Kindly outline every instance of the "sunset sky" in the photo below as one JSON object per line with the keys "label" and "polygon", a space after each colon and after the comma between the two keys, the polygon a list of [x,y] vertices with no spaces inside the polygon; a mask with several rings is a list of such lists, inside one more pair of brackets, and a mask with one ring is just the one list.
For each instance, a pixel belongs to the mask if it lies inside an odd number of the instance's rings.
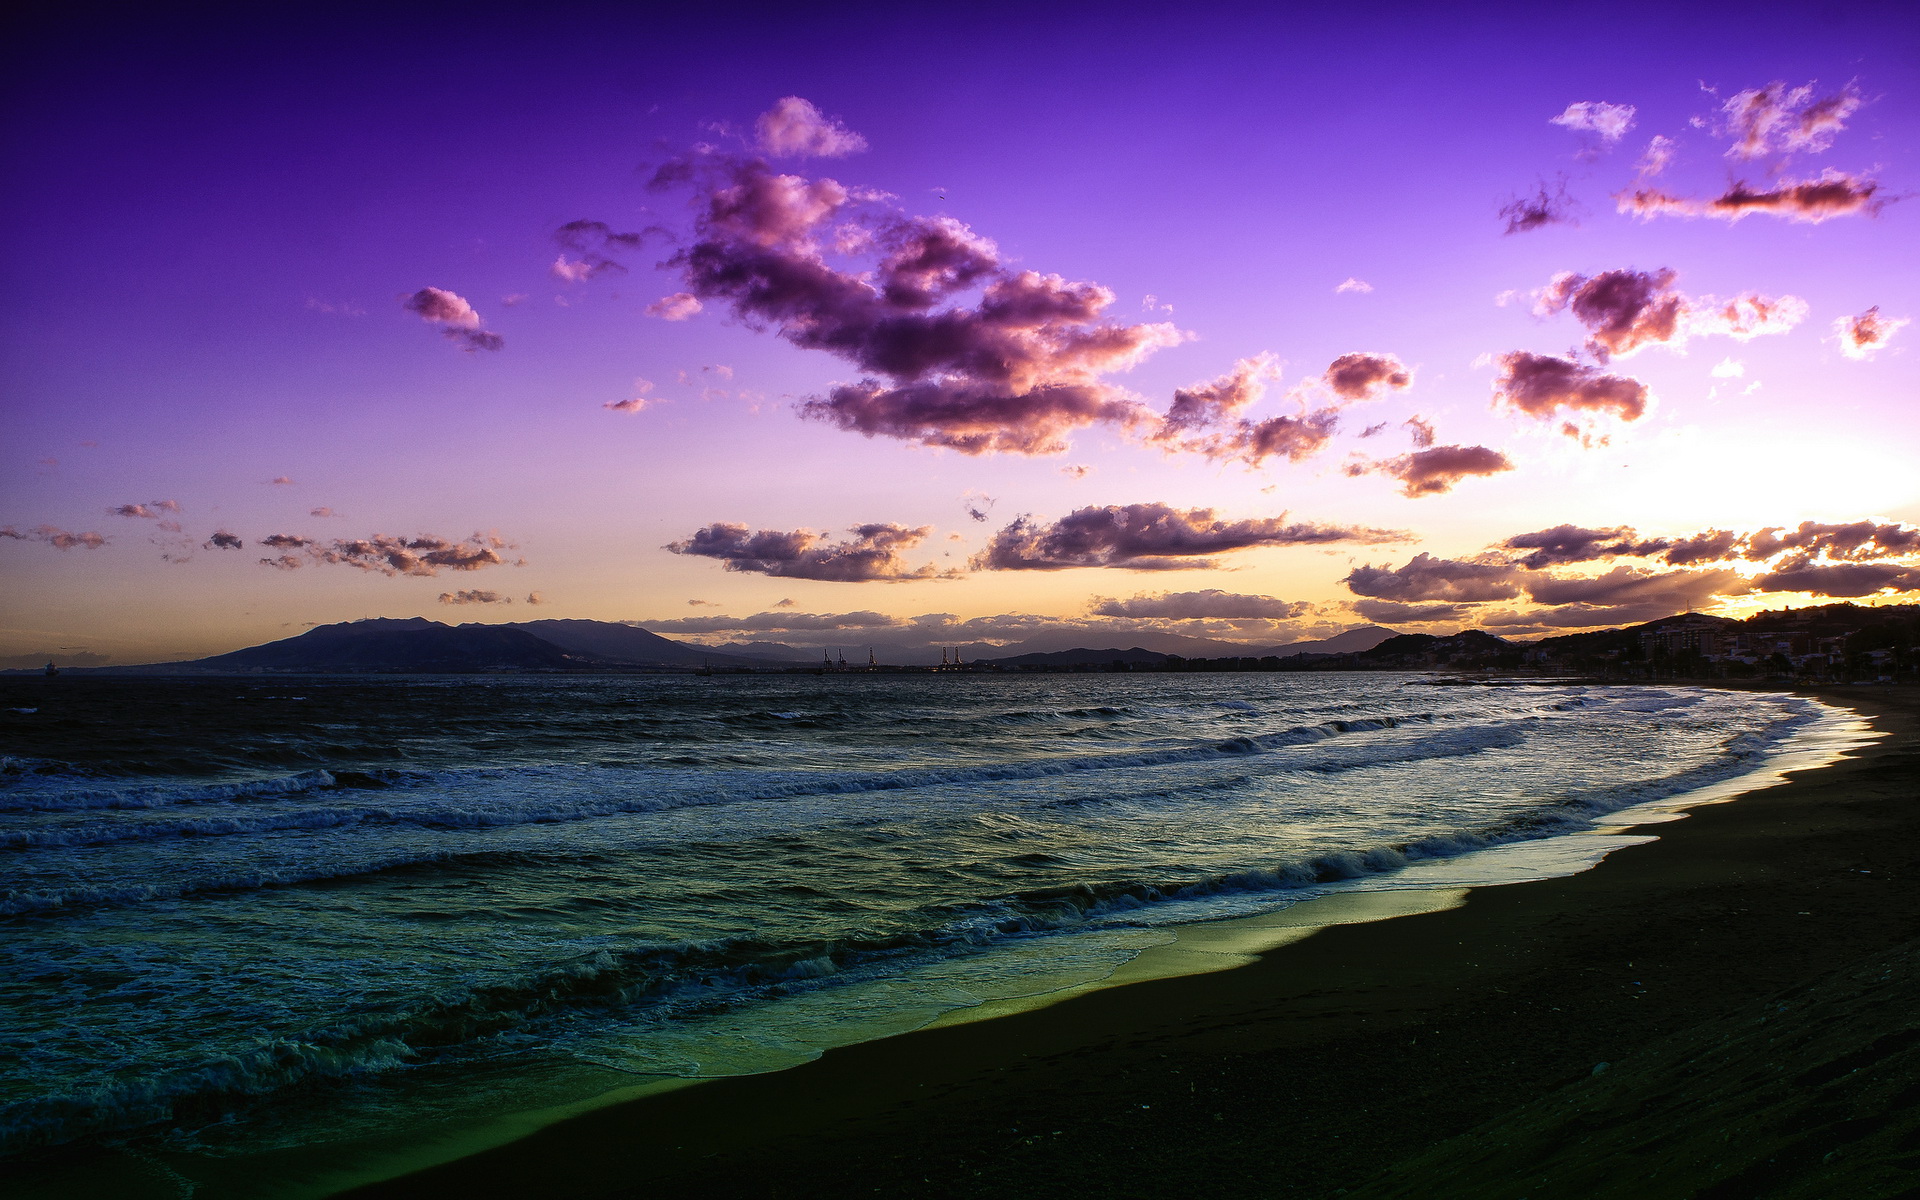
{"label": "sunset sky", "polygon": [[1365,15],[1265,6],[841,7],[772,10],[438,9],[346,21],[235,14],[132,24],[74,17],[29,28],[8,66],[3,470],[0,474],[0,661],[144,662],[208,655],[359,617],[628,620],[682,639],[823,645],[1012,643],[1057,632],[1065,645],[1149,645],[1154,631],[1268,646],[1363,625],[1528,637],[1670,614],[1920,598],[1920,72],[1920,16],[1909,3],[1812,6],[1479,7],[1475,16],[1371,5]]}

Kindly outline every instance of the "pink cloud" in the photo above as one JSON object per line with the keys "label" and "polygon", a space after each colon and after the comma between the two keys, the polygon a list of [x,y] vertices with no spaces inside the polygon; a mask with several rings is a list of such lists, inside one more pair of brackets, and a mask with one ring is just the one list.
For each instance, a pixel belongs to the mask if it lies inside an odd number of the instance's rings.
{"label": "pink cloud", "polygon": [[494,591],[474,589],[464,589],[459,591],[441,593],[438,598],[438,602],[443,605],[500,604],[513,604],[512,598]]}
{"label": "pink cloud", "polygon": [[421,317],[422,321],[439,326],[445,336],[458,343],[466,350],[500,350],[505,342],[499,335],[483,329],[480,316],[465,299],[450,291],[433,287],[425,287],[404,299],[401,306]]}
{"label": "pink cloud", "polygon": [[842,157],[867,150],[867,143],[861,135],[848,129],[836,119],[826,117],[814,104],[798,96],[788,96],[779,100],[756,120],[755,129],[758,148],[774,157]]}
{"label": "pink cloud", "polygon": [[1910,323],[1910,319],[1883,317],[1877,305],[1856,316],[1839,318],[1832,325],[1839,349],[1846,357],[1857,360],[1868,360],[1880,349],[1884,347],[1898,329]]}
{"label": "pink cloud", "polygon": [[700,312],[703,307],[699,299],[686,292],[678,292],[662,298],[646,306],[644,310],[646,315],[670,321],[683,321]]}

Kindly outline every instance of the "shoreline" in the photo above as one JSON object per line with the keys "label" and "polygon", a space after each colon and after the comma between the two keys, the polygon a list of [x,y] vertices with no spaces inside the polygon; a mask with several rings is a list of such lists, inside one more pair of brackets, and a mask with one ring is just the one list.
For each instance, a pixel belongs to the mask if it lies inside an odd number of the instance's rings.
{"label": "shoreline", "polygon": [[[1830,972],[1912,938],[1920,872],[1859,867],[1851,888],[1907,898],[1839,923],[1807,919],[1767,830],[1785,820],[1819,833],[1817,859],[1851,858],[1847,837],[1878,823],[1912,834],[1920,816],[1886,800],[1915,794],[1913,688],[1840,689],[1815,696],[1867,716],[1885,737],[1826,766],[1744,794],[1740,805],[1701,805],[1646,844],[1614,851],[1599,871],[1473,890],[1459,902],[1374,924],[1325,926],[1249,954],[1255,961],[1228,970],[1112,984],[1009,1014],[962,1012],[917,1032],[832,1050],[816,1061],[773,1074],[725,1079],[586,1111],[507,1144],[345,1193],[352,1196],[693,1194],[795,1196],[849,1191],[938,1195],[1143,1195],[1201,1181],[1288,1196],[1332,1194],[1490,1118],[1580,1082],[1599,1063],[1776,992],[1812,971]],[[1648,960],[1675,956],[1648,928],[1693,923],[1693,953],[1655,968]],[[1858,852],[1915,865],[1911,836],[1884,836]],[[1286,1137],[1250,1133],[1250,1111],[1276,1121],[1284,1108]],[[1740,929],[1701,939],[1706,920],[1732,915]],[[1693,982],[1657,988],[1644,975]],[[1366,1082],[1369,1062],[1386,1077]]]}

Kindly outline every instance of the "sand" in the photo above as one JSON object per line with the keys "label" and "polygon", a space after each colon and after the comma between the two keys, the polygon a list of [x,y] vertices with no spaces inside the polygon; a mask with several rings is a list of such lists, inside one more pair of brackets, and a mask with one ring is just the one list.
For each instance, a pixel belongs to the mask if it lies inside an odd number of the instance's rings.
{"label": "sand", "polygon": [[1920,758],[1914,747],[1920,688],[1834,688],[1821,698],[1866,715],[1887,737],[1839,763],[1643,831],[1658,834],[1575,876],[1470,891],[1437,911],[1327,929],[1252,956],[1239,968],[1098,990],[1046,1007],[849,1047],[780,1074],[716,1081],[584,1114],[505,1146],[352,1193],[355,1197],[1028,1196],[1515,1197],[1876,1197],[1920,1194]]}

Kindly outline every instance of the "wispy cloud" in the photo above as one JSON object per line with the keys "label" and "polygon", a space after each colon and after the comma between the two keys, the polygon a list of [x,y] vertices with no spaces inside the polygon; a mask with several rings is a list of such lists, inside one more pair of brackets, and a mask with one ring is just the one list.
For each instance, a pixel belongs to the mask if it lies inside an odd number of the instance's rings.
{"label": "wispy cloud", "polygon": [[0,538],[43,543],[64,551],[76,548],[97,549],[107,544],[109,540],[106,535],[96,532],[70,532],[51,525],[42,525],[24,532],[10,525],[0,527]]}
{"label": "wispy cloud", "polygon": [[1140,594],[1127,598],[1095,597],[1089,609],[1095,615],[1119,617],[1143,617],[1182,620],[1237,618],[1291,619],[1309,613],[1313,606],[1303,601],[1289,601],[1266,595],[1234,594],[1216,588],[1190,592],[1164,592],[1157,594]]}
{"label": "wispy cloud", "polygon": [[1793,87],[1777,80],[1763,87],[1743,91],[1723,102],[1718,132],[1733,139],[1727,156],[1747,159],[1824,151],[1862,103],[1862,96],[1852,85],[1816,100],[1814,83]]}
{"label": "wispy cloud", "polygon": [[439,595],[438,602],[443,605],[471,605],[475,604],[490,605],[514,603],[511,597],[494,591],[474,589],[465,589],[452,592],[444,592]]}
{"label": "wispy cloud", "polygon": [[1550,184],[1543,180],[1532,195],[1513,197],[1497,211],[1497,215],[1506,222],[1504,232],[1508,235],[1527,232],[1554,224],[1577,224],[1583,207],[1570,195],[1565,179],[1559,179]]}
{"label": "wispy cloud", "polygon": [[1577,132],[1593,135],[1601,147],[1609,149],[1618,144],[1633,125],[1636,111],[1634,106],[1597,101],[1583,101],[1569,104],[1562,113],[1549,119],[1549,123]]}

